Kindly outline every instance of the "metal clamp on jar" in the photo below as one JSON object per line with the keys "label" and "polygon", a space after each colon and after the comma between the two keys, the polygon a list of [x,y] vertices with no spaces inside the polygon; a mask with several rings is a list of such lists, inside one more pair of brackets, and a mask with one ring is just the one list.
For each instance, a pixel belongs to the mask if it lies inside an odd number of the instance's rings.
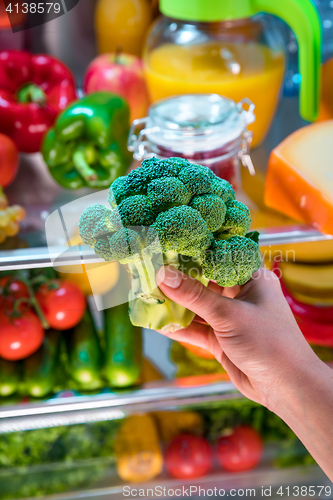
{"label": "metal clamp on jar", "polygon": [[243,99],[238,103],[228,98],[215,94],[197,94],[195,95],[182,95],[158,101],[149,108],[148,117],[136,120],[132,124],[130,131],[128,143],[128,149],[133,152],[134,159],[139,161],[154,156],[161,158],[167,158],[177,156],[185,158],[192,162],[204,165],[212,169],[215,174],[229,181],[237,191],[240,185],[240,162],[254,174],[254,168],[249,154],[253,133],[247,130],[247,126],[255,121],[254,104],[248,99]]}

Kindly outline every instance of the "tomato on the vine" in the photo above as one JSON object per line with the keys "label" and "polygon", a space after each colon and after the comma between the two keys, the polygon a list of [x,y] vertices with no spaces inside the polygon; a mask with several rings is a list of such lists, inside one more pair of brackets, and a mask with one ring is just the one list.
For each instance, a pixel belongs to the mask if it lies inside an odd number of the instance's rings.
{"label": "tomato on the vine", "polygon": [[259,463],[262,457],[263,451],[263,442],[261,437],[255,429],[249,426],[244,425],[236,427],[230,435],[224,436],[219,439],[217,445],[217,454],[220,465],[226,470],[230,472],[236,472],[249,470],[255,468]]}
{"label": "tomato on the vine", "polygon": [[36,294],[36,298],[39,303],[41,308],[50,327],[59,330],[66,330],[72,328],[78,324],[82,318],[86,307],[85,297],[79,287],[70,282],[62,280],[55,280],[52,282],[57,288],[50,288],[50,286],[46,284],[41,286]]}
{"label": "tomato on the vine", "polygon": [[25,283],[22,281],[11,276],[6,276],[1,278],[0,279],[0,293],[1,295],[6,288],[7,290],[9,295],[13,297],[14,299],[18,299],[24,297],[29,298],[29,294],[28,289]]}
{"label": "tomato on the vine", "polygon": [[205,475],[211,470],[213,459],[213,454],[211,446],[206,439],[198,436],[187,434],[181,434],[171,441],[165,453],[165,465],[168,472],[172,477],[180,479],[187,479],[197,478]]}
{"label": "tomato on the vine", "polygon": [[14,361],[20,360],[29,356],[38,350],[42,343],[44,338],[44,331],[40,321],[36,314],[29,309],[20,312],[20,317],[11,317],[9,313],[5,308],[0,308],[0,357],[7,360]]}

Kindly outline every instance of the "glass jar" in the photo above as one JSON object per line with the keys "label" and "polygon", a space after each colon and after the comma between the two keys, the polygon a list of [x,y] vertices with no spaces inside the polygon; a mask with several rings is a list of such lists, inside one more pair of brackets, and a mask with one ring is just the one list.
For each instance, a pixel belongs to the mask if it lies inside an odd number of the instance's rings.
{"label": "glass jar", "polygon": [[255,104],[257,120],[250,128],[253,132],[253,146],[260,144],[266,135],[275,112],[278,101],[285,67],[284,44],[278,26],[271,16],[261,15],[267,13],[281,18],[294,32],[299,50],[299,66],[301,78],[300,93],[300,115],[307,120],[316,120],[318,111],[320,80],[321,40],[321,28],[318,13],[311,0],[160,0],[160,10],[162,15],[152,26],[147,37],[143,56],[146,79],[152,103],[164,97],[182,94],[207,93],[215,93],[226,96],[237,102],[245,96]]}
{"label": "glass jar", "polygon": [[254,174],[254,169],[249,154],[253,132],[247,131],[247,126],[255,121],[254,104],[246,98],[237,103],[232,100],[216,94],[194,94],[192,95],[183,95],[161,100],[150,106],[147,118],[135,120],[132,124],[129,136],[128,149],[133,152],[134,159],[139,161],[154,156],[161,158],[167,158],[176,156],[185,158],[192,162],[210,167],[216,175],[227,180],[238,190],[240,186],[240,165],[241,161]]}

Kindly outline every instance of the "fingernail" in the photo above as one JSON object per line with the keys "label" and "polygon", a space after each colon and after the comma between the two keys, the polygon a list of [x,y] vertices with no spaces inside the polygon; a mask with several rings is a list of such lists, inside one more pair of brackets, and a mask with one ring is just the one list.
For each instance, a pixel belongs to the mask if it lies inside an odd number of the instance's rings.
{"label": "fingernail", "polygon": [[164,283],[162,284],[173,289],[179,288],[183,280],[182,275],[178,270],[171,266],[165,266],[160,268],[157,272],[157,284],[159,284]]}

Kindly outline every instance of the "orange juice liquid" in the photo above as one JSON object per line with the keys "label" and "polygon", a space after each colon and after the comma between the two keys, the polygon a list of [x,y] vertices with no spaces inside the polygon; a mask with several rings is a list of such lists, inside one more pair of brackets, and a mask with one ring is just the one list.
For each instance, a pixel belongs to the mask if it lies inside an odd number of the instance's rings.
{"label": "orange juice liquid", "polygon": [[165,44],[155,49],[150,53],[145,55],[145,69],[148,86],[152,102],[165,97],[180,94],[215,93],[226,96],[238,102],[245,97],[249,98],[255,105],[256,121],[248,128],[254,132],[253,146],[259,144],[265,137],[275,112],[284,71],[284,55],[282,51],[274,51],[270,48],[256,42],[242,43],[227,43],[222,41],[183,46],[172,44]]}

